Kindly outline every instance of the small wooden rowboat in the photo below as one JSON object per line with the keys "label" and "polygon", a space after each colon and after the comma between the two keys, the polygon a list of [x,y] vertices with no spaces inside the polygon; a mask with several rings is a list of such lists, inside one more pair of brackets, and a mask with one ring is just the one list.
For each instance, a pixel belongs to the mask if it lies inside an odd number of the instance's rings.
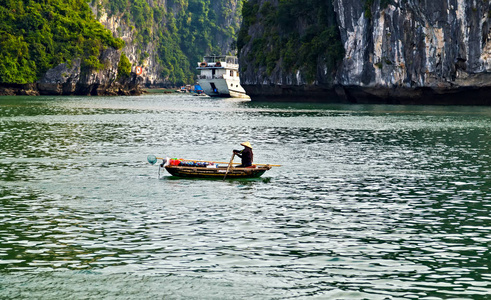
{"label": "small wooden rowboat", "polygon": [[245,168],[237,167],[233,167],[229,169],[227,174],[227,167],[218,167],[214,168],[202,167],[174,166],[169,165],[164,167],[171,175],[181,177],[206,178],[218,178],[223,179],[226,173],[226,178],[255,178],[259,177],[265,173],[266,171],[272,168],[269,166],[260,166]]}
{"label": "small wooden rowboat", "polygon": [[[163,167],[173,176],[192,178],[218,178],[222,179],[229,178],[258,178],[273,167],[278,167],[282,165],[260,164],[256,164],[250,167],[233,167],[233,165],[238,165],[238,163],[232,163],[233,157],[229,163],[225,162],[208,161],[198,160],[190,160],[178,159],[180,160],[171,159],[171,163],[163,164],[167,161],[163,158],[157,157],[153,155],[149,155],[147,158],[148,162],[152,165],[156,163],[158,159],[162,159],[163,161],[160,167]],[[220,166],[217,164],[228,164]],[[159,175],[160,173],[160,168],[159,169]]]}

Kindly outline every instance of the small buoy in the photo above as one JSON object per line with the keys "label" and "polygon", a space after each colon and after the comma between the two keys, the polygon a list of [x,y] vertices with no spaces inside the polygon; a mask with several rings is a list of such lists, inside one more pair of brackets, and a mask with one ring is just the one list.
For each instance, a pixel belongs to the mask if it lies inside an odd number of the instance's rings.
{"label": "small buoy", "polygon": [[136,73],[137,75],[141,75],[143,72],[143,68],[139,66],[137,66],[136,69]]}

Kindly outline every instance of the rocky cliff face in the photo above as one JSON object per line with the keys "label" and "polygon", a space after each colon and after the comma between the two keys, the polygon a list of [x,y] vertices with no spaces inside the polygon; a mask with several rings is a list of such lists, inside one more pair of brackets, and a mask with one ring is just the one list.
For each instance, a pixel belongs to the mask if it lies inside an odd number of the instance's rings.
{"label": "rocky cliff face", "polygon": [[0,95],[95,95],[99,96],[108,95],[139,95],[142,91],[140,86],[142,80],[133,73],[127,78],[118,79],[118,65],[122,51],[109,48],[101,52],[101,58],[104,68],[100,70],[89,70],[82,67],[81,59],[75,59],[69,64],[63,63],[47,71],[45,75],[36,83],[22,85],[16,84],[4,85],[0,86]]}
{"label": "rocky cliff face", "polygon": [[[119,94],[139,94],[142,87],[170,87],[194,82],[196,73],[195,67],[205,54],[230,54],[233,50],[233,42],[241,20],[242,0],[196,0],[192,1],[142,0],[126,0],[113,2],[109,0],[96,0],[90,2],[90,9],[97,20],[113,33],[114,37],[121,38],[125,43],[123,50],[107,49],[101,51],[99,59],[104,67],[97,70],[88,70],[80,58],[74,57],[69,64],[61,64],[51,69],[35,83],[25,84],[12,84],[8,83],[0,85],[0,95],[23,94],[27,95],[50,94],[114,95]],[[118,64],[122,51],[131,63],[131,77],[122,79],[118,79]],[[142,68],[142,74],[136,74],[137,66]]]}
{"label": "rocky cliff face", "polygon": [[[143,73],[138,76],[141,80],[140,84],[149,87],[169,87],[176,84],[169,81],[169,79],[162,75],[162,64],[173,64],[171,68],[177,72],[179,69],[176,61],[170,62],[159,57],[159,47],[165,47],[165,43],[161,42],[161,33],[169,30],[169,17],[164,15],[160,19],[146,20],[149,26],[145,34],[148,39],[144,42],[138,37],[138,33],[134,23],[123,13],[114,13],[105,8],[100,0],[93,2],[92,10],[98,21],[108,29],[112,31],[114,36],[122,39],[125,43],[123,50],[125,54],[129,59],[132,65],[132,71],[135,72],[136,67],[139,66],[143,68]],[[242,0],[222,0],[218,1],[211,1],[207,4],[203,0],[203,5],[210,5],[209,10],[213,11],[217,15],[219,28],[213,29],[214,35],[210,39],[204,43],[198,43],[199,38],[193,37],[196,41],[194,47],[198,49],[202,49],[203,56],[209,54],[210,46],[220,50],[222,54],[226,54],[232,51],[231,46],[234,39],[228,34],[224,34],[223,29],[229,27],[238,28],[240,23],[240,9]],[[188,1],[174,2],[162,0],[146,0],[150,9],[161,8],[175,17],[179,15],[181,11],[185,11],[189,5]],[[196,64],[202,57],[189,59],[192,71],[194,71]],[[189,22],[196,22],[195,18],[201,18],[204,16],[194,15],[189,17]],[[178,44],[183,42],[176,40],[172,42]],[[180,51],[183,49],[175,49],[171,51]],[[172,30],[178,30],[183,28],[177,28]],[[225,8],[226,12],[221,11]]]}
{"label": "rocky cliff face", "polygon": [[[344,56],[335,70],[335,75],[330,83],[320,80],[310,81],[304,80],[301,73],[297,74],[298,81],[293,85],[275,78],[276,82],[264,80],[263,75],[246,73],[242,79],[246,90],[253,98],[284,97],[290,95],[299,98],[303,95],[317,100],[354,102],[450,104],[491,104],[491,60],[490,5],[488,1],[468,0],[374,0],[355,1],[351,0],[325,0],[333,3],[341,39],[344,49]],[[247,63],[244,59],[247,53],[241,52],[241,63]],[[317,79],[322,78],[318,72]]]}
{"label": "rocky cliff face", "polygon": [[118,72],[117,68],[120,59],[121,51],[110,48],[103,51],[101,55],[101,61],[106,68],[100,70],[94,71],[83,70],[80,59],[76,59],[69,65],[65,64],[61,64],[47,72],[39,81],[37,85],[40,94],[59,95],[69,95],[73,94],[82,95],[133,95],[142,93],[139,86],[141,79],[137,78],[136,74],[132,73],[129,78],[118,80],[117,76]]}
{"label": "rocky cliff face", "polygon": [[[98,10],[96,6],[92,6],[93,12],[99,22],[112,32],[114,36],[122,39],[125,43],[124,52],[132,64],[132,72],[136,73],[136,67],[139,66],[143,68],[143,73],[138,76],[140,84],[149,86],[166,84],[165,79],[159,76],[160,70],[158,62],[157,45],[156,47],[154,40],[144,44],[138,43],[135,34],[136,33],[134,27],[130,24],[124,21],[122,15],[109,15],[108,11],[101,6]],[[164,1],[151,1],[153,5],[165,5]],[[147,52],[148,56],[144,58],[142,54]]]}

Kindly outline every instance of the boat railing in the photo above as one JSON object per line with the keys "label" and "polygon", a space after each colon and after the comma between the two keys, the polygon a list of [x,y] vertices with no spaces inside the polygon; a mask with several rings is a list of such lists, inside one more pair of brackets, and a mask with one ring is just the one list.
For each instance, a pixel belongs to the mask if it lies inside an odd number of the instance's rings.
{"label": "boat railing", "polygon": [[213,55],[209,56],[205,56],[203,59],[203,61],[210,63],[218,62],[218,61],[223,63],[238,64],[238,58],[235,56],[217,55],[219,56]]}
{"label": "boat railing", "polygon": [[209,76],[205,75],[198,75],[197,78],[200,79],[222,79],[225,77],[222,75]]}
{"label": "boat railing", "polygon": [[223,62],[218,65],[215,62],[211,63],[202,62],[198,62],[197,64],[198,68],[202,69],[207,68],[219,68],[234,69],[238,69],[240,65],[236,64],[228,63]]}

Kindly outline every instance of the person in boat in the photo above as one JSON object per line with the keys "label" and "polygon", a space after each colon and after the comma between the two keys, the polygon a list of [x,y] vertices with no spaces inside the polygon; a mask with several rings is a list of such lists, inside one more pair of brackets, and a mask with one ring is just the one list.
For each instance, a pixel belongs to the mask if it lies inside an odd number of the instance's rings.
{"label": "person in boat", "polygon": [[240,145],[244,146],[244,149],[240,151],[241,150],[233,150],[233,153],[241,158],[241,165],[236,166],[239,167],[248,167],[252,166],[253,160],[253,153],[251,144],[247,141],[240,144]]}

